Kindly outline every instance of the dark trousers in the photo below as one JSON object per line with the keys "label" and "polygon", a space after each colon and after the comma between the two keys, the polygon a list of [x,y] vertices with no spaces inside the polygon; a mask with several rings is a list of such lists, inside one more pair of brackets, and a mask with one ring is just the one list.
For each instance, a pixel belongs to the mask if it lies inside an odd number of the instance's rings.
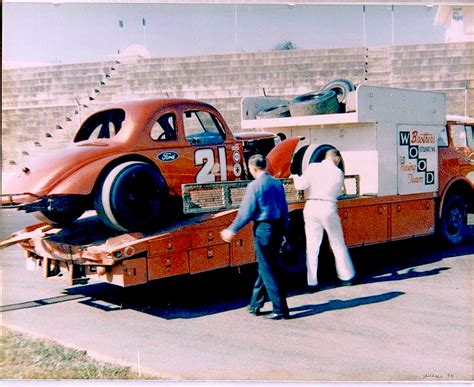
{"label": "dark trousers", "polygon": [[283,237],[284,229],[284,221],[278,220],[274,221],[265,221],[255,222],[254,227],[254,240],[258,266],[258,276],[255,283],[250,303],[250,307],[254,309],[261,308],[268,297],[272,303],[274,313],[288,314],[288,308],[285,293],[282,288],[282,284],[280,270],[278,266],[278,257]]}

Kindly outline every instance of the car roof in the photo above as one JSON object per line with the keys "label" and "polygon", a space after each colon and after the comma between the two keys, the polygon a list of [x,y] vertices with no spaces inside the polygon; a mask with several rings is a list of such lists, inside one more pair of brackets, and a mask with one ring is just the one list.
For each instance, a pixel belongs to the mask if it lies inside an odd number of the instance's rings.
{"label": "car roof", "polygon": [[153,99],[134,100],[119,102],[115,102],[107,105],[103,110],[107,110],[113,108],[122,108],[126,110],[138,108],[149,108],[155,110],[162,108],[171,107],[175,105],[188,105],[196,107],[200,106],[211,107],[213,106],[205,102],[191,99],[181,98],[155,98]]}

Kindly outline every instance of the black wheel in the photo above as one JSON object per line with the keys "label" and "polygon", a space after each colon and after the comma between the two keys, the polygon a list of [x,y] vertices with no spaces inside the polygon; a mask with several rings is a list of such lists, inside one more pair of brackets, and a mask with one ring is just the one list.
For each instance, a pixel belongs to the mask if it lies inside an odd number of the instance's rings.
{"label": "black wheel", "polygon": [[290,217],[288,230],[281,248],[280,255],[280,265],[284,271],[291,273],[301,273],[306,271],[306,241],[304,229],[304,220],[302,210],[298,211],[292,211],[289,216]]}
{"label": "black wheel", "polygon": [[60,210],[46,211],[34,212],[33,214],[37,219],[58,225],[59,226],[63,226],[68,225],[72,223],[80,217],[86,210],[82,208],[66,208],[68,209]]}
{"label": "black wheel", "polygon": [[[328,144],[318,145],[313,144],[309,146],[307,145],[301,147],[294,155],[290,167],[290,173],[295,174],[301,175],[306,166],[311,163],[316,163],[321,162],[324,158],[327,150],[332,149],[337,149],[333,146]],[[338,167],[344,172],[345,170],[344,163],[342,159]]]}
{"label": "black wheel", "polygon": [[156,168],[144,162],[132,161],[118,165],[109,172],[95,196],[94,205],[102,221],[110,227],[124,232],[137,231],[151,231],[163,222],[162,216],[164,212],[164,203],[168,195],[166,183],[161,174]]}
{"label": "black wheel", "polygon": [[288,117],[290,116],[290,112],[289,109],[288,104],[282,104],[277,106],[261,110],[256,114],[256,118],[259,119],[273,118]]}
{"label": "black wheel", "polygon": [[452,194],[447,196],[443,205],[440,228],[442,238],[449,244],[457,244],[462,242],[465,238],[467,234],[467,202],[465,197],[460,194]]}
{"label": "black wheel", "polygon": [[296,97],[290,102],[289,107],[291,116],[304,116],[308,115],[331,114],[339,112],[339,103],[335,91],[331,90],[323,91],[313,92],[301,95]]}
{"label": "black wheel", "polygon": [[302,164],[304,155],[308,147],[308,145],[304,145],[306,146],[301,147],[293,156],[290,166],[290,170],[291,174],[295,174],[300,175],[302,174],[303,165]]}

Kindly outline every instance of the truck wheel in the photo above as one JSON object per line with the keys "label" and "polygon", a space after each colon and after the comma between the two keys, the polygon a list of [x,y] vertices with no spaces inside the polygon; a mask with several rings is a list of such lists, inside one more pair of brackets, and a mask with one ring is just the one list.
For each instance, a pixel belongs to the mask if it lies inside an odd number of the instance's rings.
{"label": "truck wheel", "polygon": [[442,238],[449,244],[457,244],[462,242],[465,238],[467,234],[467,202],[465,197],[460,194],[450,194],[445,200],[442,211],[440,229]]}
{"label": "truck wheel", "polygon": [[132,161],[118,165],[109,172],[95,196],[94,205],[101,220],[108,226],[114,229],[125,232],[136,231],[151,231],[162,223],[163,205],[167,197],[167,185],[160,172],[152,166],[144,162]]}
{"label": "truck wheel", "polygon": [[69,225],[79,218],[85,211],[85,209],[79,208],[72,208],[74,209],[61,210],[61,211],[57,210],[49,211],[42,211],[34,212],[33,214],[37,219],[61,226]]}
{"label": "truck wheel", "polygon": [[[294,155],[291,163],[290,170],[291,173],[301,175],[308,165],[312,163],[316,163],[321,162],[324,158],[327,150],[332,149],[337,149],[333,146],[328,144],[319,145],[313,144],[311,145],[306,145],[300,148]],[[338,166],[343,172],[345,171],[343,159]]]}
{"label": "truck wheel", "polygon": [[331,90],[313,92],[301,95],[296,97],[290,102],[289,107],[291,116],[302,116],[337,113],[339,110],[339,103],[335,91]]}
{"label": "truck wheel", "polygon": [[306,272],[306,240],[304,230],[304,225],[303,212],[300,210],[290,212],[289,217],[289,227],[280,251],[280,265],[283,269],[285,271],[289,273],[301,273]]}
{"label": "truck wheel", "polygon": [[291,174],[303,175],[302,174],[303,170],[303,163],[302,165],[304,155],[308,147],[308,145],[306,145],[302,147],[293,155],[293,158],[291,162],[290,169]]}
{"label": "truck wheel", "polygon": [[290,113],[289,109],[288,104],[282,104],[277,106],[261,110],[256,114],[256,118],[258,119],[277,118],[286,117],[290,117]]}

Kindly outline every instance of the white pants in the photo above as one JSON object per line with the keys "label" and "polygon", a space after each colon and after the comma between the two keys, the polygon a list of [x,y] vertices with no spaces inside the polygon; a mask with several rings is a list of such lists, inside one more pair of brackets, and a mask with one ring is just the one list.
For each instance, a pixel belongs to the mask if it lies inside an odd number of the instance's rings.
{"label": "white pants", "polygon": [[327,232],[330,245],[335,257],[335,264],[338,277],[342,280],[348,280],[354,277],[355,273],[354,267],[344,240],[343,232],[341,223],[337,209],[337,204],[332,202],[316,200],[308,200],[305,205],[303,213],[305,222],[305,228],[307,248],[307,279],[308,285],[313,286],[318,284],[317,276],[318,258],[324,230]]}

